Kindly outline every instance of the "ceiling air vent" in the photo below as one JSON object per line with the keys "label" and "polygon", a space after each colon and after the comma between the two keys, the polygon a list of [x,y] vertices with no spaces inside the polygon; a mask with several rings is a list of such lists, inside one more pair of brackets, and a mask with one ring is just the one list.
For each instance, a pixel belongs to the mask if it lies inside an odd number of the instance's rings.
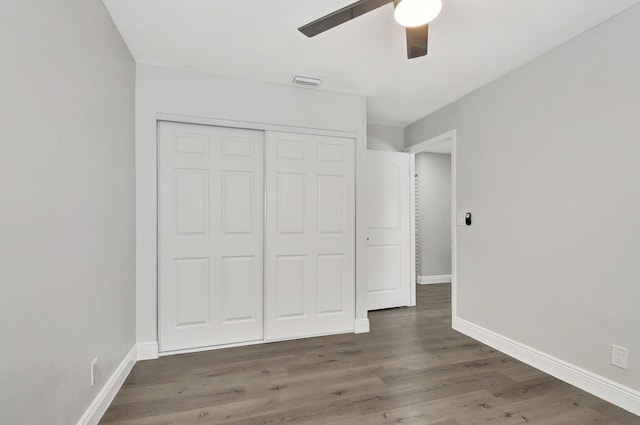
{"label": "ceiling air vent", "polygon": [[321,79],[312,77],[308,77],[296,75],[293,79],[293,83],[295,84],[307,86],[316,87],[320,86],[320,85],[322,81]]}

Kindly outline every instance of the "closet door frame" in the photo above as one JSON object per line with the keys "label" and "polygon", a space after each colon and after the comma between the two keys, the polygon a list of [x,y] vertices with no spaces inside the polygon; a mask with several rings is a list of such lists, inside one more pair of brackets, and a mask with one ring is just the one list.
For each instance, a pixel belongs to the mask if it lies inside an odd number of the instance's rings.
{"label": "closet door frame", "polygon": [[[366,241],[366,226],[363,214],[358,212],[358,206],[363,202],[360,193],[366,193],[366,168],[359,164],[366,166],[366,146],[358,146],[359,135],[354,132],[336,130],[296,127],[273,124],[238,121],[164,113],[157,113],[155,139],[156,150],[155,157],[156,176],[155,185],[157,191],[159,182],[157,178],[158,160],[159,125],[162,121],[189,124],[196,124],[252,130],[257,130],[265,132],[277,132],[310,135],[326,136],[354,140],[354,147],[355,201],[356,206],[355,217],[355,254],[354,333],[369,332],[369,322],[367,317],[366,298],[367,283],[366,278]],[[161,356],[249,345],[266,342],[266,340],[254,342],[227,344],[213,347],[206,347],[160,352],[157,340],[149,343],[138,343],[140,354],[140,359],[152,359]],[[158,265],[157,260],[153,265],[156,271],[156,290],[155,313],[156,335],[160,335],[160,320],[158,306]],[[159,236],[156,230],[155,240],[156,260],[158,251]],[[158,206],[156,198],[155,209],[157,218]]]}

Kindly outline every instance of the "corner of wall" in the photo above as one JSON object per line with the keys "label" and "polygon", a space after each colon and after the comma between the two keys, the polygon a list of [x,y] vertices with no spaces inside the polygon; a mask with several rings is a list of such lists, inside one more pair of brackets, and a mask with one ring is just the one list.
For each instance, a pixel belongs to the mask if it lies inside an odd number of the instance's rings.
{"label": "corner of wall", "polygon": [[135,344],[126,355],[114,372],[106,382],[96,397],[77,423],[77,425],[97,425],[116,395],[135,364],[137,360],[138,352],[138,348]]}
{"label": "corner of wall", "polygon": [[137,361],[146,360],[157,359],[159,354],[157,341],[152,341],[134,344],[113,373],[105,383],[103,387],[95,398],[77,423],[77,425],[97,425],[120,389],[129,374],[135,365]]}

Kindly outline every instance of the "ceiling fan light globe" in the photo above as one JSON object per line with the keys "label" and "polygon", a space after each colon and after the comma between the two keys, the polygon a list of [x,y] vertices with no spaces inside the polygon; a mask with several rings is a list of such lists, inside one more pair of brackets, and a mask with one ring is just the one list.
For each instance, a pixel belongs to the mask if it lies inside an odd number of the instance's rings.
{"label": "ceiling fan light globe", "polygon": [[394,15],[396,21],[401,25],[407,27],[415,27],[424,25],[430,22],[438,16],[442,8],[442,0],[395,0],[394,3],[395,8]]}

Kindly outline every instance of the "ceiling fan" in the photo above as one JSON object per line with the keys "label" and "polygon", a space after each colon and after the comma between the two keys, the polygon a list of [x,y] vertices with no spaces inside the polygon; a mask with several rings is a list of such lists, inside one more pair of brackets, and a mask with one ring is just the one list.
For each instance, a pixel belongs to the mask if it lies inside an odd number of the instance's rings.
{"label": "ceiling fan", "polygon": [[428,36],[428,25],[440,12],[442,8],[442,0],[361,0],[318,19],[299,28],[299,31],[308,37],[312,37],[385,5],[394,2],[394,15],[397,22],[406,28],[407,51],[408,59],[420,57],[427,54]]}

